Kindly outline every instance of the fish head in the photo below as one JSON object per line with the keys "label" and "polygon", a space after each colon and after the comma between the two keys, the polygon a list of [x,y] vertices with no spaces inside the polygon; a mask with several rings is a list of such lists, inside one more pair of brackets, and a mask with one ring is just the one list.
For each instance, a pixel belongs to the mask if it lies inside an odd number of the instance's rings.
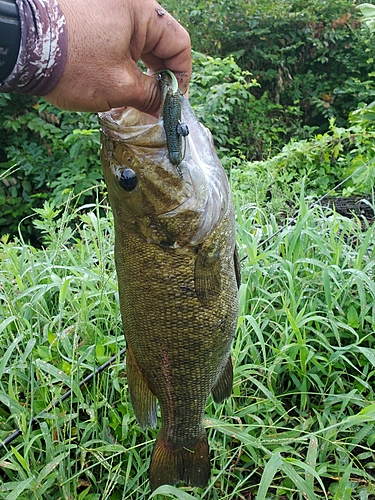
{"label": "fish head", "polygon": [[[118,108],[98,115],[102,126],[101,155],[104,175],[116,224],[123,226],[125,231],[134,230],[148,242],[175,248],[198,244],[219,221],[223,208],[223,201],[228,196],[229,188],[222,190],[212,199],[212,184],[217,185],[217,180],[211,178],[215,173],[202,166],[203,151],[199,152],[194,144],[187,142],[185,158],[177,167],[170,162],[162,120],[140,112],[132,108]],[[194,133],[201,135],[206,133],[198,122],[194,123],[188,123],[190,133],[187,139],[194,139]]]}

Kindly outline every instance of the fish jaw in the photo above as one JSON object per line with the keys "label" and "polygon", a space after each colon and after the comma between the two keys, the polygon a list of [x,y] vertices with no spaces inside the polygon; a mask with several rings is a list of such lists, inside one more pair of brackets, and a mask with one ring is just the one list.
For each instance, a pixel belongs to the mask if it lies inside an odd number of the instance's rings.
{"label": "fish jaw", "polygon": [[[101,151],[103,170],[111,205],[113,209],[114,217],[125,230],[129,226],[136,228],[137,232],[148,242],[173,248],[189,245],[201,226],[205,215],[203,209],[199,205],[202,201],[196,196],[205,197],[204,184],[197,191],[191,180],[190,172],[186,172],[182,179],[175,168],[169,161],[164,150],[151,151],[142,147],[131,147],[125,142],[113,139],[102,132],[102,147]],[[130,169],[135,172],[137,179],[137,186],[131,192],[127,192],[122,189],[119,182],[121,175],[125,168]],[[196,178],[201,174],[198,170]]]}

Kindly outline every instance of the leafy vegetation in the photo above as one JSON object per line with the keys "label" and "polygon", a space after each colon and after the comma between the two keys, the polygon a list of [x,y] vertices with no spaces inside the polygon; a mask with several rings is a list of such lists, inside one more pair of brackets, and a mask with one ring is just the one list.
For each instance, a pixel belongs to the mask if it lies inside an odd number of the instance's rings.
{"label": "leafy vegetation", "polygon": [[[294,113],[301,112],[303,124],[320,127],[320,133],[325,131],[326,119],[335,116],[340,126],[345,126],[349,112],[355,109],[360,102],[370,102],[374,95],[373,64],[374,40],[360,22],[361,14],[353,0],[313,0],[309,2],[302,0],[261,1],[229,0],[220,2],[193,0],[189,2],[166,0],[165,5],[191,33],[194,48],[204,53],[221,55],[236,54],[242,68],[252,73],[260,85],[254,92],[259,98],[265,91],[273,103],[281,104],[283,109],[294,108]],[[288,113],[278,121],[288,128]]]}
{"label": "leafy vegetation", "polygon": [[[240,314],[237,337],[233,347],[235,382],[233,397],[222,405],[209,401],[206,418],[212,454],[213,477],[206,489],[161,487],[155,498],[242,499],[252,495],[258,499],[302,498],[302,491],[311,499],[370,499],[374,493],[373,456],[375,410],[374,406],[375,338],[374,230],[370,225],[363,232],[360,220],[343,219],[333,212],[323,212],[321,208],[307,209],[302,195],[297,221],[263,244],[280,227],[274,218],[266,216],[254,204],[238,207],[239,247],[243,260],[243,284],[240,291]],[[120,320],[113,255],[113,221],[106,205],[76,208],[67,205],[60,212],[47,202],[34,222],[43,233],[45,248],[36,249],[20,240],[10,241],[4,236],[0,249],[2,264],[0,282],[0,439],[19,427],[24,433],[0,454],[0,498],[77,499],[139,499],[148,497],[147,469],[155,433],[141,431],[135,419],[128,397],[124,359],[119,359],[96,379],[92,385],[79,386],[79,381],[125,346]],[[62,396],[69,387],[72,391],[70,398],[54,407],[50,403]],[[35,426],[27,423],[45,408],[46,412],[37,417]]]}
{"label": "leafy vegetation", "polygon": [[[310,137],[284,143],[286,129],[279,121],[282,107],[271,102],[266,93],[257,99],[250,91],[259,86],[247,71],[242,70],[233,57],[215,58],[194,52],[194,73],[191,86],[190,100],[199,118],[212,130],[217,149],[229,173],[233,167],[244,175],[236,178],[248,188],[247,198],[258,203],[260,207],[276,208],[274,201],[285,207],[285,202],[291,203],[299,188],[301,175],[307,177],[306,185],[310,193],[320,196],[350,175],[354,174],[350,182],[345,184],[345,194],[370,193],[374,180],[373,156],[374,124],[373,105],[364,105],[350,115],[348,128],[339,127],[334,118],[330,118],[328,131],[311,137],[311,129],[299,130],[302,138],[310,132]],[[5,105],[10,100],[3,98],[4,153],[7,161],[0,163],[0,233],[17,234],[20,221],[27,218],[22,225],[23,235],[36,243],[40,238],[32,223],[32,208],[41,208],[46,198],[58,206],[73,194],[77,204],[94,202],[93,188],[103,185],[98,152],[99,130],[95,114],[60,112],[41,100],[30,108],[30,103],[21,105],[15,97],[17,111],[11,115],[12,106]],[[288,134],[297,125],[290,110],[291,125]],[[246,112],[248,126],[244,126],[242,118]],[[266,155],[265,159],[253,161]]]}
{"label": "leafy vegetation", "polygon": [[[312,179],[305,185],[318,195],[334,186],[360,164],[368,162],[372,155],[373,125],[359,120],[353,121],[353,111],[367,108],[368,115],[375,91],[373,65],[374,40],[366,23],[360,23],[361,13],[350,0],[305,2],[300,0],[285,0],[281,2],[232,0],[224,2],[178,2],[170,0],[163,3],[190,29],[194,48],[202,51],[193,53],[194,67],[190,97],[200,119],[212,130],[219,152],[227,168],[236,165],[248,175],[254,170],[269,171],[279,179],[278,188],[283,184],[282,195],[283,201],[294,194],[290,181],[305,175]],[[32,208],[41,208],[45,199],[61,204],[72,192],[78,197],[77,203],[94,202],[92,188],[102,183],[98,153],[99,134],[97,120],[94,114],[62,112],[43,102],[21,96],[5,96],[0,97],[0,130],[2,147],[0,151],[0,233],[17,234],[19,222],[24,219],[23,233],[35,243],[39,239],[31,220]],[[344,187],[347,193],[367,193],[371,190],[372,167]],[[286,173],[284,169],[286,157],[288,164]],[[253,165],[254,160],[265,163]]]}
{"label": "leafy vegetation", "polygon": [[[368,161],[372,149],[370,129],[353,131],[353,111],[371,105],[375,91],[373,61],[375,39],[366,23],[361,23],[361,13],[352,0],[326,1],[284,0],[280,2],[233,0],[222,2],[179,2],[168,0],[163,3],[190,29],[194,48],[201,51],[193,53],[194,69],[190,97],[199,117],[212,130],[219,152],[227,168],[240,162],[242,170],[251,171],[253,160],[265,162],[265,169],[274,168],[266,162],[276,163],[279,153],[283,157],[289,141],[300,143],[294,149],[321,150],[322,166],[317,156],[312,160],[311,155],[302,170],[303,175],[313,174],[312,188],[314,193],[330,188],[358,163]],[[94,202],[92,188],[101,184],[101,171],[97,153],[99,137],[96,115],[59,111],[44,102],[22,96],[5,96],[0,97],[0,127],[1,139],[0,160],[0,233],[17,234],[19,222],[25,218],[22,231],[34,242],[39,239],[31,220],[32,208],[41,208],[46,198],[58,204],[66,200],[72,190],[78,198],[77,203]],[[300,160],[289,162],[285,185],[284,199],[290,194],[288,178],[298,178],[300,174]],[[371,184],[361,178],[344,187],[355,192],[370,192]],[[342,150],[334,144],[337,139]]]}
{"label": "leafy vegetation", "polygon": [[[128,398],[125,360],[117,355],[125,345],[120,319],[113,253],[113,220],[105,198],[98,153],[99,133],[95,115],[60,111],[40,100],[0,94],[0,262],[0,441],[19,428],[23,434],[0,451],[0,499],[86,500],[165,499],[294,500],[298,499],[367,500],[375,499],[374,456],[375,292],[374,275],[375,229],[367,220],[344,218],[329,209],[307,205],[334,188],[334,194],[372,194],[374,183],[374,39],[369,33],[374,24],[375,8],[370,2],[359,11],[352,0],[213,1],[163,2],[190,30],[195,50],[190,99],[199,118],[212,130],[217,148],[229,175],[237,208],[238,242],[243,268],[238,329],[233,351],[235,382],[233,397],[220,406],[209,400],[205,421],[209,434],[213,474],[207,489],[163,486],[151,495],[146,477],[155,431],[140,431]],[[79,385],[82,379],[116,354],[118,359],[90,384]],[[369,24],[360,21],[361,11]]]}
{"label": "leafy vegetation", "polygon": [[[16,233],[20,220],[31,215],[31,208],[41,208],[45,199],[53,199],[56,204],[66,201],[69,194],[79,195],[79,201],[93,201],[92,188],[101,182],[102,176],[98,154],[99,142],[99,131],[96,117],[92,114],[64,112],[50,106],[46,102],[20,96],[8,96],[4,94],[0,96],[0,108],[2,116],[0,123],[0,132],[2,136],[2,155],[0,155],[0,179],[3,183],[0,187],[0,235],[7,232]],[[23,225],[24,235],[33,236],[33,227],[30,221]]]}

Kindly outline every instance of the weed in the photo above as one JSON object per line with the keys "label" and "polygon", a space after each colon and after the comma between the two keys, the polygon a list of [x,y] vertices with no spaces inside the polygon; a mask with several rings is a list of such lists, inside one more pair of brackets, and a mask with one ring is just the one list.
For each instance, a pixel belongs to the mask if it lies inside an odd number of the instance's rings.
{"label": "weed", "polygon": [[[44,248],[36,249],[19,238],[13,241],[3,236],[0,248],[1,267],[0,288],[0,440],[19,427],[23,435],[0,453],[0,499],[124,499],[165,498],[214,500],[219,499],[247,499],[371,499],[374,494],[374,391],[375,358],[374,341],[375,304],[373,227],[363,232],[360,221],[346,219],[317,207],[308,210],[302,196],[297,222],[281,231],[265,245],[260,243],[279,228],[275,220],[257,209],[239,205],[237,210],[240,253],[249,255],[243,262],[243,283],[240,290],[240,315],[233,350],[235,377],[233,396],[222,405],[209,401],[206,418],[211,450],[212,476],[206,489],[162,486],[150,497],[147,472],[155,432],[139,430],[128,396],[124,359],[118,359],[89,385],[80,387],[79,381],[124,347],[119,311],[113,255],[113,224],[110,209],[103,203],[77,208],[68,204],[60,211],[48,203],[39,211],[36,223],[44,235]],[[70,388],[71,395],[58,406],[50,406]],[[29,420],[47,408],[32,426]]]}

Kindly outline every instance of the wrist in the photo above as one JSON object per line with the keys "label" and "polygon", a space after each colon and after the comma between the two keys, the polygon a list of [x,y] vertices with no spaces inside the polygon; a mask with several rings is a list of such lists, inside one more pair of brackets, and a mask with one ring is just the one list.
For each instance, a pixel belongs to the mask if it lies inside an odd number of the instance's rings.
{"label": "wrist", "polygon": [[45,95],[52,90],[59,80],[64,68],[67,51],[67,36],[64,16],[55,0],[15,0],[19,14],[21,34],[18,57],[12,71],[0,85],[0,92],[16,92],[40,96]]}
{"label": "wrist", "polygon": [[0,0],[0,82],[4,81],[11,73],[16,63],[20,47],[21,33],[19,13],[15,0]]}

